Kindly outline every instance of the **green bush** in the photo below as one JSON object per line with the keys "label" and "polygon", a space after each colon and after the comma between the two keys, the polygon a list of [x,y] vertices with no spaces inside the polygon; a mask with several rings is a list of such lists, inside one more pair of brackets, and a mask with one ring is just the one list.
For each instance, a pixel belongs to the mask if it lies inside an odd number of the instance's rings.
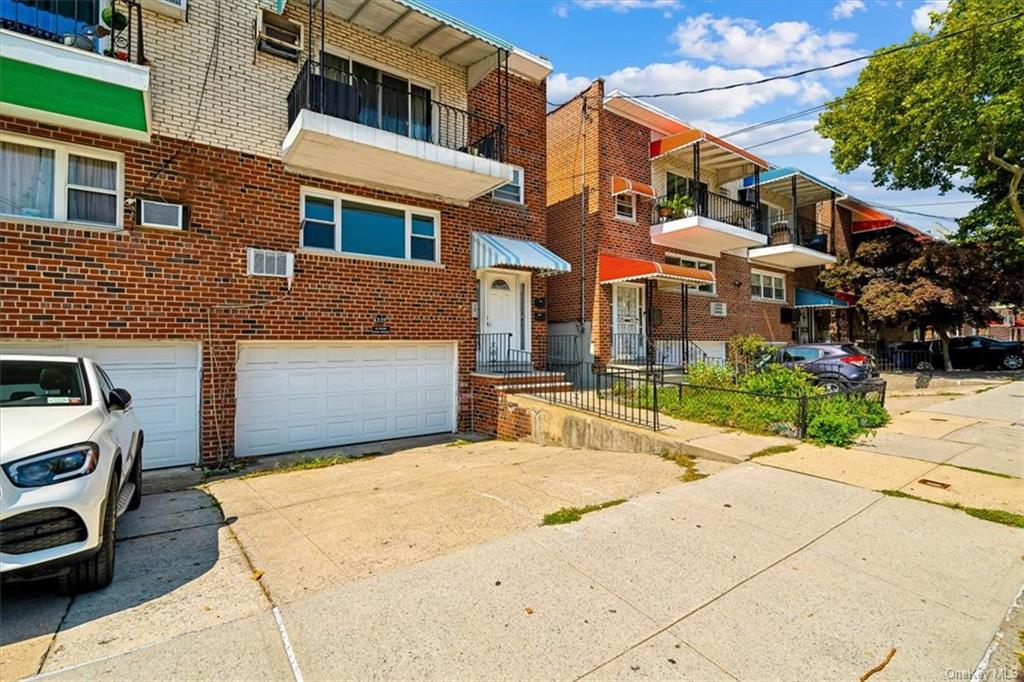
{"label": "green bush", "polygon": [[821,389],[813,385],[814,376],[803,369],[788,367],[784,365],[772,364],[759,371],[743,375],[738,383],[741,390],[770,395],[778,395],[795,397],[817,395],[822,393]]}
{"label": "green bush", "polygon": [[690,365],[687,370],[687,382],[693,385],[722,388],[735,388],[734,374],[731,367],[707,363],[695,363]]}
{"label": "green bush", "polygon": [[766,355],[772,353],[774,349],[762,336],[755,334],[748,335],[736,335],[726,341],[726,356],[727,362],[737,368],[746,369],[755,367],[758,361]]}
{"label": "green bush", "polygon": [[837,395],[809,401],[809,421],[806,434],[807,439],[821,445],[831,445],[847,447],[853,444],[858,436],[885,425],[889,420],[889,416],[884,407],[878,402],[854,395]]}

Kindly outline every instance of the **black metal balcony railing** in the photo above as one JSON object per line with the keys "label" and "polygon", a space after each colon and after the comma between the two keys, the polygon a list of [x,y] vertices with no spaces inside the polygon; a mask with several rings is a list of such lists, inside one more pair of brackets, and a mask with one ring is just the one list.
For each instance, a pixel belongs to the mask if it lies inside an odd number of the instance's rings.
{"label": "black metal balcony railing", "polygon": [[[655,203],[652,223],[660,223],[695,215],[708,218],[763,234],[763,228],[760,224],[760,214],[753,204],[741,202],[720,194],[698,190],[693,193],[659,197]],[[680,208],[678,202],[673,202],[674,197],[682,197],[685,207]]]}
{"label": "black metal balcony railing", "polygon": [[145,64],[141,6],[137,0],[0,0],[0,28],[90,52],[137,64]]}
{"label": "black metal balcony railing", "polygon": [[530,351],[514,347],[513,334],[509,333],[477,333],[475,337],[476,371],[485,373],[500,374],[516,373],[532,366],[532,355]]}
{"label": "black metal balcony railing", "polygon": [[612,363],[628,365],[651,365],[661,369],[670,368],[685,368],[696,363],[711,364],[722,364],[724,361],[712,357],[691,341],[675,338],[664,339],[656,336],[649,345],[645,334],[629,333],[612,333],[611,338],[611,352],[610,359]]}
{"label": "black metal balcony railing", "polygon": [[505,127],[495,120],[442,103],[413,89],[399,89],[359,77],[349,72],[325,66],[312,60],[306,60],[288,96],[288,126],[292,124],[303,109],[354,122],[451,149],[499,161],[505,160]]}
{"label": "black metal balcony railing", "polygon": [[796,216],[795,225],[791,224],[790,216],[782,215],[768,225],[770,246],[775,246],[793,243],[825,253],[829,252],[828,234],[829,228],[814,221],[800,216]]}

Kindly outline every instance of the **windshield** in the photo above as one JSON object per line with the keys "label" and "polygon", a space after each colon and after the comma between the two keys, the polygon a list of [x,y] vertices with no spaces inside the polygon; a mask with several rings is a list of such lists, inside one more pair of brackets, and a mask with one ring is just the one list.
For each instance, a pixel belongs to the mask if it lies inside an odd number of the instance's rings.
{"label": "windshield", "polygon": [[74,362],[39,360],[2,360],[0,364],[0,406],[5,407],[28,406],[57,406],[82,405],[86,403],[86,394],[80,365]]}

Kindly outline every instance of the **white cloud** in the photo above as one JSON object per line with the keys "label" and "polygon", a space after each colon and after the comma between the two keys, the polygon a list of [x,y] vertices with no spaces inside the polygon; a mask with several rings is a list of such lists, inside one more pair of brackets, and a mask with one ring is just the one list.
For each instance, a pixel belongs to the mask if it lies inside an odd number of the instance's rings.
{"label": "white cloud", "polygon": [[862,11],[867,9],[863,0],[841,0],[832,8],[832,17],[835,19],[846,19],[852,17],[858,11]]}
{"label": "white cloud", "polygon": [[[857,37],[855,33],[832,31],[822,33],[808,23],[801,21],[777,22],[763,28],[757,21],[745,18],[715,17],[706,13],[695,17],[689,17],[678,25],[672,35],[678,53],[684,56],[735,66],[770,68],[820,66],[850,58],[861,54],[850,47]],[[828,72],[831,77],[843,77],[852,73],[849,67]]]}
{"label": "white cloud", "polygon": [[[606,91],[619,90],[633,94],[655,93],[697,89],[763,78],[766,74],[754,69],[729,69],[716,66],[701,67],[687,60],[674,63],[655,63],[640,67],[627,67],[605,75]],[[798,82],[783,80],[761,85],[695,95],[657,98],[649,101],[684,120],[737,117],[754,107],[771,102],[780,97],[795,97],[803,90]],[[587,78],[558,73],[548,79],[548,99],[554,102],[562,102],[584,89],[591,80]]]}
{"label": "white cloud", "polygon": [[[728,141],[745,148],[757,145],[753,150],[756,154],[769,158],[786,155],[816,155],[828,153],[832,147],[832,141],[822,138],[816,131],[804,132],[815,127],[817,123],[817,117],[808,118],[785,122],[729,137]],[[741,123],[729,122],[736,127],[729,127],[721,123],[710,124],[712,132],[720,130],[722,135],[746,126]]]}
{"label": "white cloud", "polygon": [[807,79],[799,81],[801,90],[795,99],[799,104],[810,105],[822,104],[827,100],[831,99],[832,95],[829,89],[818,81]]}
{"label": "white cloud", "polygon": [[554,14],[560,18],[567,18],[569,13],[569,8],[568,4],[564,2],[560,2],[553,6],[552,10]]}
{"label": "white cloud", "polygon": [[928,0],[914,10],[912,17],[912,25],[915,30],[921,32],[929,32],[931,25],[931,13],[942,13],[949,9],[949,0]]}
{"label": "white cloud", "polygon": [[681,9],[682,3],[678,0],[575,0],[575,4],[585,9],[610,9],[617,12],[627,12],[634,9],[651,9],[672,10]]}

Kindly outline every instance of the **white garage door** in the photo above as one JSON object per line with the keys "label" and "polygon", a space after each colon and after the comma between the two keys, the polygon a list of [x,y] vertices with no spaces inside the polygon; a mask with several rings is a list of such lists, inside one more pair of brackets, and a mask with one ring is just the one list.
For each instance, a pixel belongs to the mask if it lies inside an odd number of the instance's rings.
{"label": "white garage door", "polygon": [[240,456],[278,453],[434,433],[455,431],[456,393],[455,345],[451,343],[351,342],[240,344],[237,367],[236,422],[236,454]]}
{"label": "white garage door", "polygon": [[0,343],[0,351],[7,353],[84,356],[93,359],[107,372],[115,386],[126,389],[133,395],[133,408],[145,434],[143,463],[145,469],[194,464],[198,460],[199,440],[199,345],[193,343],[104,342],[100,341],[32,342],[17,340]]}

